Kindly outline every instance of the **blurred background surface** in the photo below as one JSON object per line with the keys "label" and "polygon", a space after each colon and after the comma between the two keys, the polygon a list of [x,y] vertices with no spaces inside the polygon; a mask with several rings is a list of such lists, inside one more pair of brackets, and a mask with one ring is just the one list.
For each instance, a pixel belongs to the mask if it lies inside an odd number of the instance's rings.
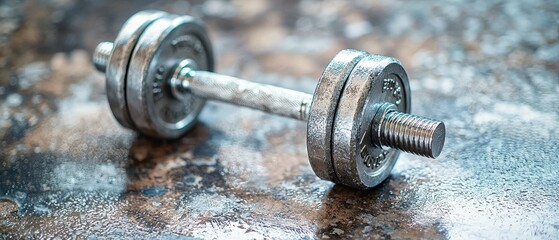
{"label": "blurred background surface", "polygon": [[[74,236],[91,239],[131,237],[146,238],[370,238],[559,238],[559,2],[538,0],[522,1],[318,1],[300,0],[278,1],[265,0],[251,1],[83,1],[61,0],[31,1],[1,0],[0,12],[0,238],[61,237]],[[309,166],[306,152],[304,123],[219,103],[209,103],[200,116],[200,124],[182,139],[175,141],[156,141],[144,138],[119,126],[110,112],[104,89],[104,76],[93,69],[90,55],[98,42],[114,39],[126,19],[136,12],[144,9],[156,9],[199,17],[207,23],[216,53],[217,72],[312,93],[324,66],[340,49],[353,48],[400,58],[411,77],[413,113],[443,120],[447,127],[447,142],[441,155],[436,161],[403,153],[390,178],[373,191],[358,191],[319,180]]]}

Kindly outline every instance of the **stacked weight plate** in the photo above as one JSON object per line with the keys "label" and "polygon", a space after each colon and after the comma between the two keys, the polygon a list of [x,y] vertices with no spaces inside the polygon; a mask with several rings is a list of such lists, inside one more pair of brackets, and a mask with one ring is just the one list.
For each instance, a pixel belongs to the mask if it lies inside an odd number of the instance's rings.
{"label": "stacked weight plate", "polygon": [[204,100],[188,94],[182,99],[176,99],[166,86],[168,77],[172,75],[179,61],[186,58],[196,61],[196,67],[201,70],[213,71],[214,63],[212,48],[203,24],[191,16],[178,16],[159,11],[149,10],[140,12],[134,15],[124,24],[113,45],[113,50],[106,67],[108,101],[115,118],[125,127],[139,131],[147,135],[158,138],[176,138],[184,134],[192,125],[205,103]]}
{"label": "stacked weight plate", "polygon": [[375,144],[371,139],[378,138],[378,129],[371,129],[373,120],[381,104],[390,103],[395,104],[398,111],[409,113],[411,99],[407,74],[397,59],[354,50],[343,50],[334,57],[323,73],[316,88],[309,118],[307,130],[307,149],[311,166],[318,176],[323,179],[359,188],[369,188],[377,185],[388,177],[401,151],[394,149],[384,149],[379,144]]}

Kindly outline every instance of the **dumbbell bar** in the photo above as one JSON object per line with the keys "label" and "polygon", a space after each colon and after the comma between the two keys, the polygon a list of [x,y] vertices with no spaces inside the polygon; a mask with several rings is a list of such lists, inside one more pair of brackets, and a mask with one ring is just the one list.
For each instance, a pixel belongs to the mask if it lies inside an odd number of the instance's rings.
{"label": "dumbbell bar", "polygon": [[[326,68],[313,95],[269,85],[260,84],[211,72],[213,65],[211,47],[201,23],[191,17],[180,17],[156,11],[145,11],[137,14],[128,21],[114,43],[104,42],[98,45],[94,55],[94,62],[99,70],[106,71],[108,96],[125,95],[126,103],[117,98],[117,104],[111,104],[115,116],[123,125],[151,136],[162,138],[176,138],[189,128],[203,105],[204,99],[218,100],[308,122],[307,137],[309,157],[314,171],[321,178],[360,188],[368,188],[376,185],[387,177],[399,154],[396,149],[434,158],[438,156],[444,144],[444,123],[404,113],[410,110],[410,93],[406,73],[396,59],[353,50],[342,50]],[[114,85],[125,88],[115,95]]]}

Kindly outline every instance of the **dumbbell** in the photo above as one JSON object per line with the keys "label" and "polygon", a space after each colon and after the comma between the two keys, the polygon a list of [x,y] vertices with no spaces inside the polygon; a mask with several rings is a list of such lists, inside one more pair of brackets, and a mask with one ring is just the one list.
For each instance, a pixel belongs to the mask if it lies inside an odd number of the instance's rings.
{"label": "dumbbell", "polygon": [[361,189],[373,188],[388,177],[401,151],[433,158],[437,157],[443,148],[445,137],[445,123],[410,114],[411,94],[407,74],[399,61],[393,58],[350,49],[340,51],[327,66],[320,78],[313,95],[288,89],[248,81],[215,73],[212,47],[203,24],[198,19],[188,16],[179,16],[160,11],[150,10],[137,13],[127,20],[114,42],[101,42],[94,51],[93,62],[99,71],[105,72],[107,93],[110,106],[117,121],[125,127],[155,138],[172,139],[180,137],[192,127],[206,100],[217,100],[307,122],[307,147],[310,164],[316,175],[322,179]]}

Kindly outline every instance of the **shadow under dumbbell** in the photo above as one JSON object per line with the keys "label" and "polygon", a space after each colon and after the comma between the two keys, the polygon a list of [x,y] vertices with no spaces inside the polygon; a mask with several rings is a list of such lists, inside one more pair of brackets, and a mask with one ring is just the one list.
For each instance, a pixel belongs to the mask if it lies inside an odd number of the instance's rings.
{"label": "shadow under dumbbell", "polygon": [[223,180],[218,172],[221,168],[218,159],[215,158],[215,149],[207,143],[210,131],[206,125],[199,123],[184,136],[175,140],[164,140],[154,139],[143,136],[138,136],[132,144],[129,153],[129,160],[125,167],[129,181],[128,186],[128,191],[138,191],[147,197],[163,195],[167,190],[184,191],[200,190],[206,187],[223,186]]}
{"label": "shadow under dumbbell", "polygon": [[211,191],[217,187],[224,187],[225,183],[222,174],[222,168],[218,160],[215,156],[215,150],[207,142],[210,130],[206,125],[198,122],[184,137],[174,140],[160,140],[138,135],[132,144],[129,153],[129,160],[124,167],[128,178],[127,187],[128,193],[126,197],[129,201],[124,210],[129,218],[141,225],[150,229],[164,229],[167,224],[181,209],[185,198],[189,196]]}
{"label": "shadow under dumbbell", "polygon": [[[338,184],[331,189],[323,200],[323,205],[317,217],[319,227],[316,233],[319,238],[326,236],[330,237],[353,238],[368,237],[375,238],[389,238],[389,236],[396,234],[400,231],[405,231],[410,234],[416,232],[420,237],[426,234],[425,230],[429,228],[431,232],[438,226],[424,226],[413,223],[414,218],[412,208],[415,193],[407,191],[409,188],[407,180],[404,177],[392,174],[389,178],[373,189],[369,190],[359,190]],[[432,236],[436,236],[440,233],[434,232]]]}

